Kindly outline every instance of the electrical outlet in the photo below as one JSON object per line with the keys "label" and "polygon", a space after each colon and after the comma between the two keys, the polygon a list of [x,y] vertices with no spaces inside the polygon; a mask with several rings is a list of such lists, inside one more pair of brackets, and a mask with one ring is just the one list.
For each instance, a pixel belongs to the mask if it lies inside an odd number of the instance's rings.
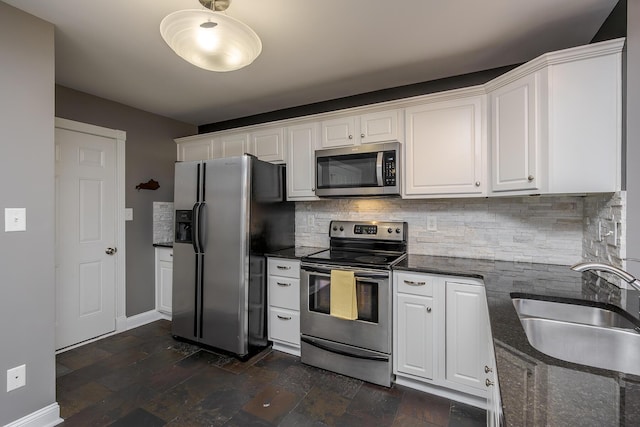
{"label": "electrical outlet", "polygon": [[23,365],[7,370],[7,393],[18,388],[22,387],[26,385],[26,365]]}
{"label": "electrical outlet", "polygon": [[436,232],[438,228],[437,227],[437,217],[435,216],[428,216],[427,219],[427,231],[429,231]]}
{"label": "electrical outlet", "polygon": [[618,231],[620,224],[621,223],[615,222],[612,222],[608,223],[609,230],[607,234],[606,241],[609,246],[617,247],[618,245]]}

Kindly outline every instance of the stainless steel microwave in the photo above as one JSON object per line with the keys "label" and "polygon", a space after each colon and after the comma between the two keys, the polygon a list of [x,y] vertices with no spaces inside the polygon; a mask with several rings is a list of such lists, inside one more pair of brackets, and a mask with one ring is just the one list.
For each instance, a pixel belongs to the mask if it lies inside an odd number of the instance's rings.
{"label": "stainless steel microwave", "polygon": [[397,141],[388,143],[370,144],[340,148],[317,150],[315,154],[316,176],[316,195],[323,197],[381,196],[395,196],[400,195],[400,173],[399,169],[400,145]]}

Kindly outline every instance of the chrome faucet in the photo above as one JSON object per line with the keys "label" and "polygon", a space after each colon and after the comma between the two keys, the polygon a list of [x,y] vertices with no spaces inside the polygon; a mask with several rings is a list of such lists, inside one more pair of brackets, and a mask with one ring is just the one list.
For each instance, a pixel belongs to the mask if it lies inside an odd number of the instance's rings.
{"label": "chrome faucet", "polygon": [[640,281],[633,276],[629,273],[615,266],[603,263],[593,262],[583,262],[571,266],[572,270],[580,272],[589,271],[600,271],[610,273],[616,275],[637,290],[640,291]]}

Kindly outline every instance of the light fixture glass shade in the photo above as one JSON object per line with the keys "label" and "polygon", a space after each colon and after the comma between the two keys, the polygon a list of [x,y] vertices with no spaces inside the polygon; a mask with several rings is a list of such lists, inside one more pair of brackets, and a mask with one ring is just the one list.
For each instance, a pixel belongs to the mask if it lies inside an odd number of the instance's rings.
{"label": "light fixture glass shade", "polygon": [[165,41],[177,55],[196,66],[207,70],[222,72],[237,70],[252,63],[261,52],[262,48],[261,40],[253,30],[245,24],[220,12],[215,12],[208,10],[192,9],[178,11],[167,15],[160,24],[160,33]]}

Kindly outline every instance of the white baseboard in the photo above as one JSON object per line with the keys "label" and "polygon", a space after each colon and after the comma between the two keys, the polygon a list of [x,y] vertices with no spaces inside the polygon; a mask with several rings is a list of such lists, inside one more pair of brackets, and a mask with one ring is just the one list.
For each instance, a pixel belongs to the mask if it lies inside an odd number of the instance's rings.
{"label": "white baseboard", "polygon": [[126,330],[132,329],[138,327],[151,323],[158,320],[170,320],[171,318],[166,315],[155,310],[152,310],[142,313],[126,318]]}
{"label": "white baseboard", "polygon": [[58,425],[64,421],[60,416],[60,409],[58,403],[54,403],[4,426],[7,427],[50,427]]}

